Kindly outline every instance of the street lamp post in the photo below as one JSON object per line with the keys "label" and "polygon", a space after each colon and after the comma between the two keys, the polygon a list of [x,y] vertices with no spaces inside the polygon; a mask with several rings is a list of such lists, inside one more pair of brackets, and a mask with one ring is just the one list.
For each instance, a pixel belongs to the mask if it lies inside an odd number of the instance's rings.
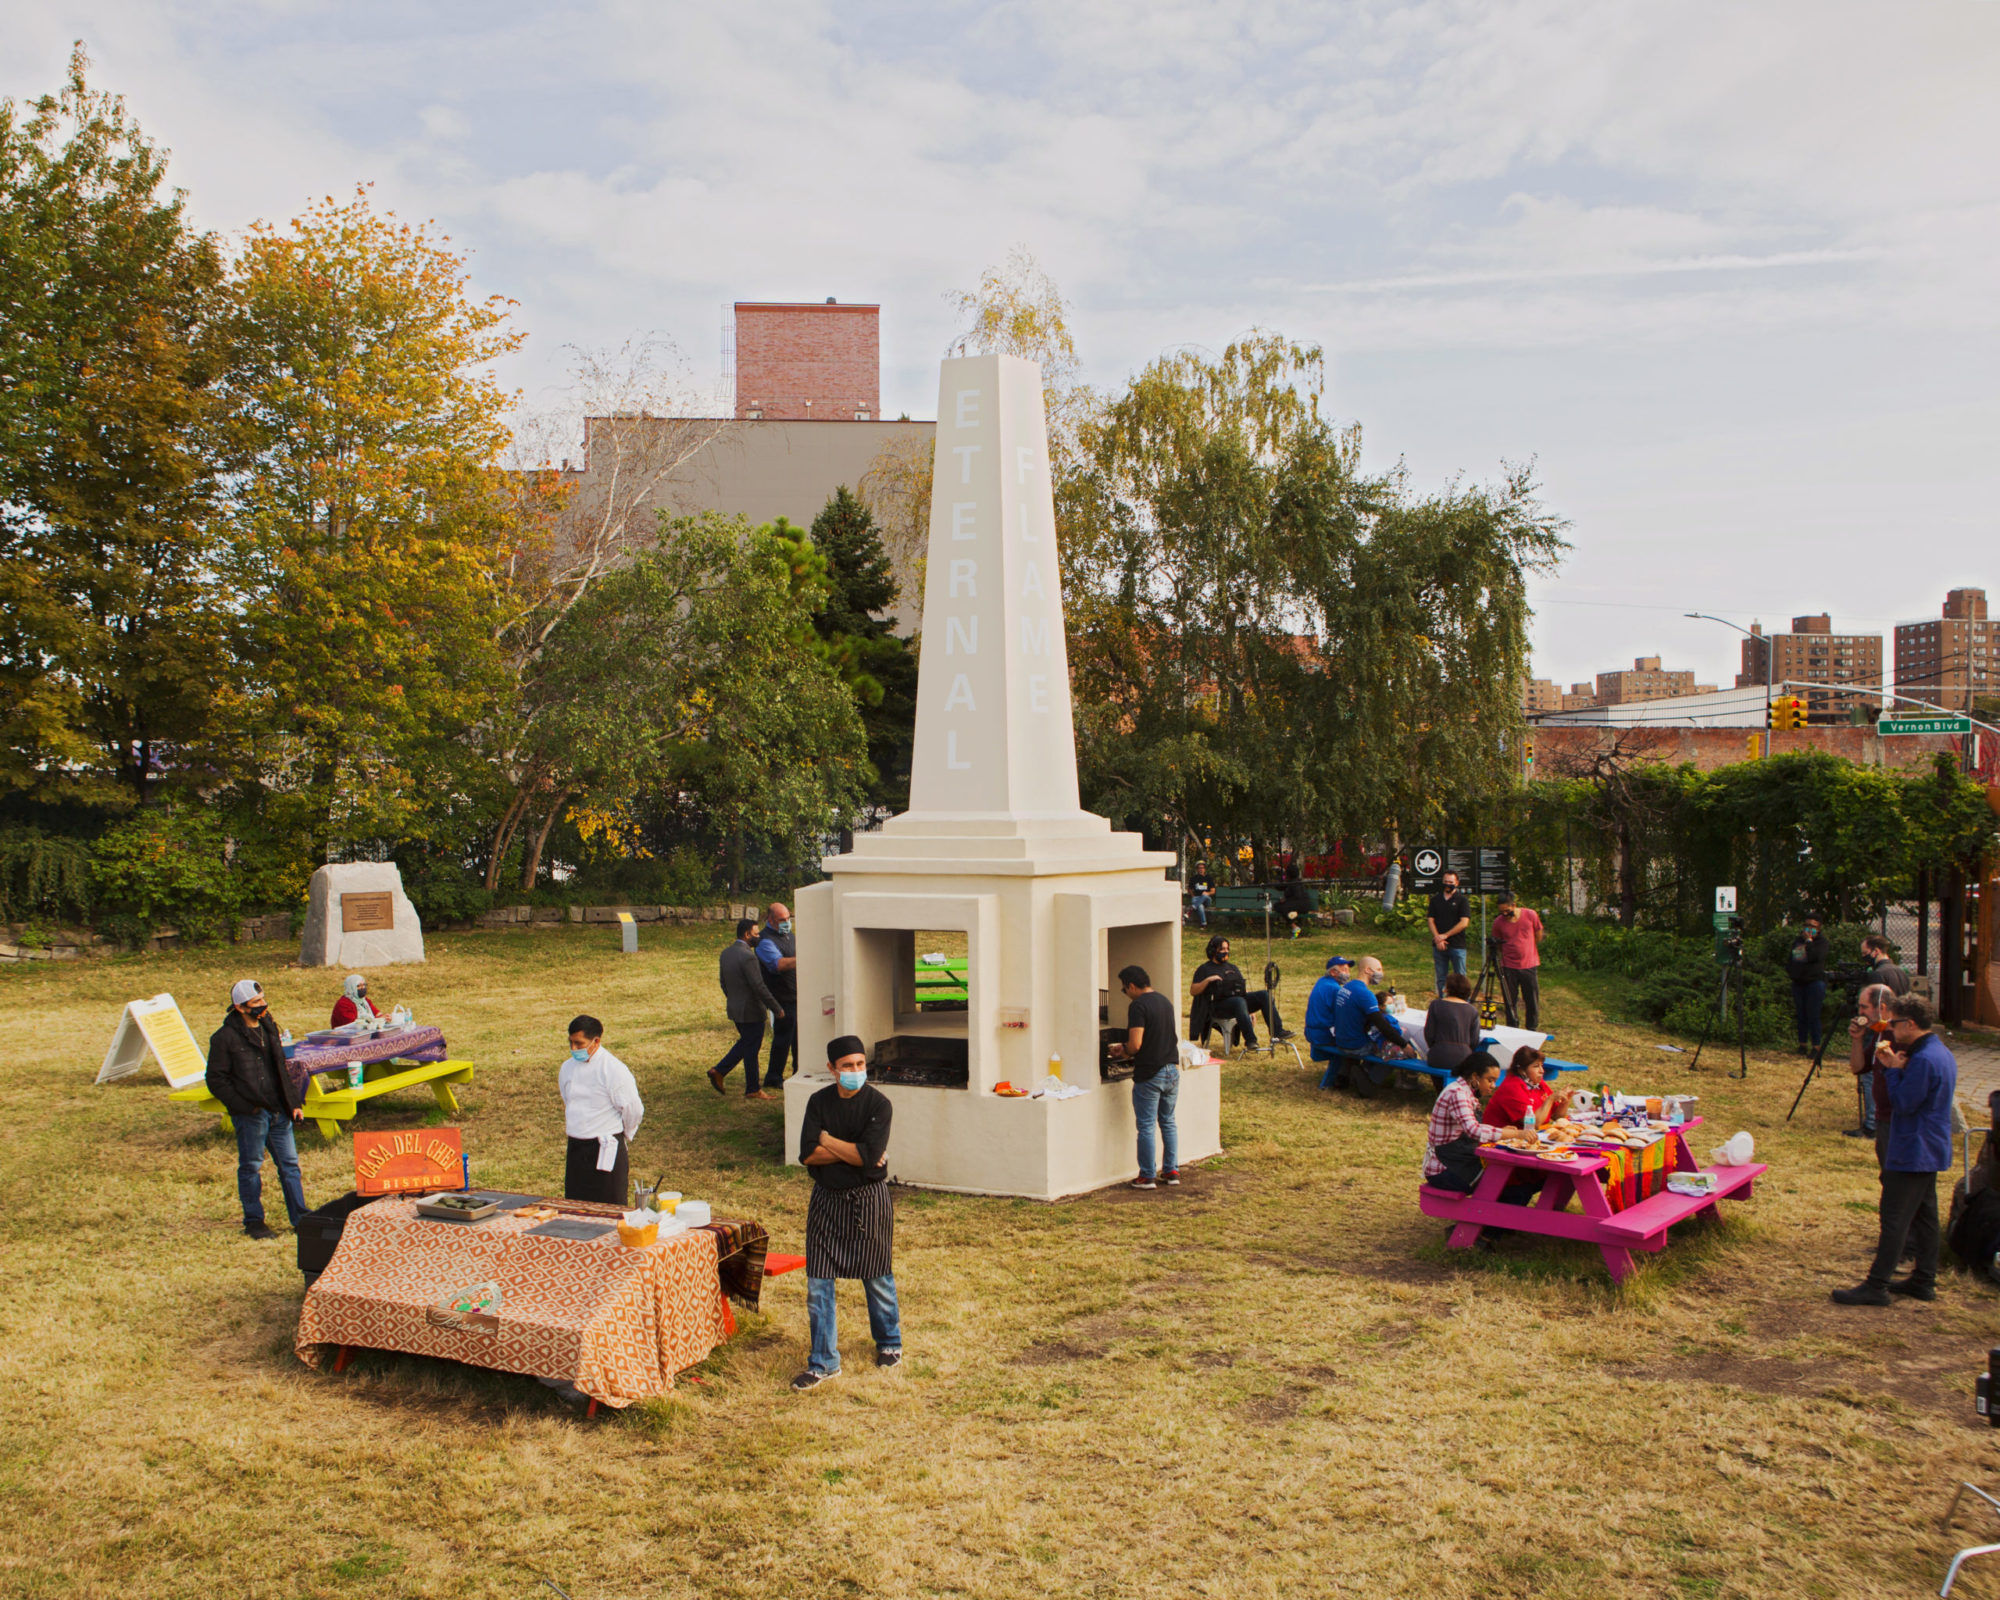
{"label": "street lamp post", "polygon": [[1710,620],[1731,627],[1762,644],[1766,665],[1766,718],[1763,735],[1763,754],[1767,758],[1772,754],[1771,733],[1771,709],[1774,653],[1769,636],[1756,633],[1727,619],[1703,613],[1684,613],[1689,619]]}

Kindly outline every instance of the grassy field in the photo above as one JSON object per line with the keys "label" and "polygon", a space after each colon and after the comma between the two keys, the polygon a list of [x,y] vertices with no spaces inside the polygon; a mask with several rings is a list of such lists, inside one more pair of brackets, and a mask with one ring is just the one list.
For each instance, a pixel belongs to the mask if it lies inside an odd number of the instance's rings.
{"label": "grassy field", "polygon": [[[1988,1528],[1935,1529],[1956,1480],[1990,1481],[1994,1438],[1972,1414],[1972,1380],[2000,1335],[2000,1297],[1952,1277],[1936,1305],[1839,1312],[1826,1293],[1859,1277],[1873,1242],[1873,1153],[1836,1133],[1854,1116],[1844,1072],[1783,1121],[1802,1068],[1794,1057],[1753,1057],[1747,1084],[1657,1050],[1658,1037],[1605,1020],[1615,995],[1552,976],[1546,1006],[1565,1054],[1629,1089],[1694,1087],[1715,1133],[1750,1128],[1773,1174],[1724,1224],[1693,1229],[1614,1292],[1593,1249],[1516,1242],[1460,1255],[1415,1207],[1427,1101],[1409,1092],[1361,1103],[1263,1057],[1227,1068],[1223,1156],[1155,1196],[1121,1191],[1053,1205],[916,1194],[899,1199],[897,1266],[910,1359],[899,1374],[873,1372],[858,1293],[842,1293],[847,1373],[803,1398],[786,1387],[804,1357],[803,1274],[775,1280],[759,1316],[667,1399],[588,1424],[533,1383],[422,1360],[364,1355],[341,1377],[307,1370],[291,1351],[302,1291],[289,1236],[259,1245],[239,1233],[229,1140],[146,1076],[99,1089],[91,1081],[124,999],[171,990],[205,1039],[232,976],[260,974],[295,1032],[326,1015],[338,975],[279,970],[285,952],[267,946],[0,971],[7,1027],[0,1217],[0,1592],[10,1596],[535,1596],[1025,1596],[1877,1596],[1934,1590],[1949,1552]],[[711,930],[645,928],[639,956],[620,957],[613,931],[569,929],[433,937],[429,965],[378,974],[378,998],[409,1003],[479,1066],[460,1117],[479,1183],[546,1190],[560,1185],[563,1129],[553,1083],[569,1015],[596,1011],[649,1101],[633,1167],[769,1225],[777,1249],[801,1249],[807,1179],[780,1164],[780,1109],[713,1095],[701,1074],[724,1048]],[[350,1186],[349,1152],[302,1135],[307,1194],[317,1204]],[[1425,950],[1343,933],[1342,946],[1380,953],[1406,993],[1428,990]],[[1281,950],[1294,1026],[1326,938]],[[422,1123],[431,1106],[422,1090],[364,1111],[364,1126]],[[1968,1596],[2000,1594],[1999,1570],[1962,1580]]]}

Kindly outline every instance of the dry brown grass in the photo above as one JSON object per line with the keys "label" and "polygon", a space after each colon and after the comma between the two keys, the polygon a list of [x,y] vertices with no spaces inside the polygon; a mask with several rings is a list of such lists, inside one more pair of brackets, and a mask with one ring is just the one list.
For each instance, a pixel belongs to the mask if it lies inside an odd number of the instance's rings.
{"label": "dry brown grass", "polygon": [[[1492,1596],[1915,1594],[1936,1583],[1956,1538],[1934,1530],[1952,1482],[1987,1479],[1993,1447],[1971,1411],[1972,1378],[2000,1336],[2000,1299],[1954,1278],[1938,1304],[1835,1314],[1825,1291],[1858,1276],[1872,1239],[1870,1151],[1835,1134],[1852,1113],[1844,1076],[1782,1123],[1800,1072],[1791,1058],[1755,1057],[1747,1085],[1704,1069],[1697,1086],[1715,1126],[1751,1128],[1774,1174],[1723,1226],[1695,1230],[1615,1292],[1591,1251],[1556,1244],[1450,1257],[1414,1204],[1425,1104],[1412,1094],[1361,1104],[1261,1059],[1228,1069],[1224,1157],[1158,1196],[1112,1193],[1057,1206],[918,1194],[900,1199],[898,1269],[911,1359],[899,1375],[873,1373],[858,1297],[843,1296],[848,1373],[819,1394],[788,1392],[805,1343],[801,1275],[775,1281],[760,1316],[668,1400],[588,1425],[532,1384],[435,1362],[366,1356],[340,1378],[306,1370],[290,1351],[301,1288],[289,1243],[255,1245],[237,1232],[229,1143],[147,1077],[100,1089],[90,1083],[123,999],[171,989],[204,1036],[229,977],[258,971],[295,1030],[331,1006],[336,977],[281,971],[268,948],[7,970],[6,1148],[0,1155],[0,1485],[7,1493],[0,1590],[11,1596],[531,1596],[546,1576],[577,1600],[633,1596]],[[700,1073],[723,1049],[711,931],[646,929],[635,959],[601,929],[435,937],[429,966],[380,973],[377,990],[437,1022],[480,1069],[461,1116],[479,1182],[545,1189],[560,1181],[561,1124],[552,1086],[564,1022],[579,1008],[602,1014],[651,1105],[634,1166],[767,1222],[779,1248],[800,1248],[806,1180],[778,1166],[779,1110],[714,1097]],[[1557,977],[1548,987],[1562,1049],[1630,1088],[1685,1079],[1684,1065]],[[320,1201],[348,1187],[348,1151],[302,1137],[308,1196]],[[1294,1022],[1325,944],[1284,949]],[[370,1126],[424,1120],[422,1092],[363,1112]],[[1422,951],[1375,942],[1411,990],[1427,981]],[[1973,1574],[1967,1595],[2000,1594],[2000,1576]]]}

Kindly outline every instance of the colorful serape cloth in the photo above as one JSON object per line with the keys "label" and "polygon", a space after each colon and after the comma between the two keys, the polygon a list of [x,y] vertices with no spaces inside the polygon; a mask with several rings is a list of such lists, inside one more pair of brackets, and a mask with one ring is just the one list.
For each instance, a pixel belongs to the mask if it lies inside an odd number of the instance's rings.
{"label": "colorful serape cloth", "polygon": [[354,1039],[317,1045],[300,1044],[287,1057],[287,1070],[295,1092],[303,1098],[309,1078],[323,1072],[343,1069],[355,1064],[371,1065],[397,1060],[414,1064],[439,1062],[447,1059],[448,1051],[441,1029],[426,1025],[384,1032]]}
{"label": "colorful serape cloth", "polygon": [[1603,1175],[1607,1199],[1613,1213],[1618,1212],[1664,1190],[1668,1172],[1675,1169],[1668,1159],[1677,1139],[1671,1136],[1659,1139],[1641,1150],[1610,1150],[1601,1152],[1608,1163]]}

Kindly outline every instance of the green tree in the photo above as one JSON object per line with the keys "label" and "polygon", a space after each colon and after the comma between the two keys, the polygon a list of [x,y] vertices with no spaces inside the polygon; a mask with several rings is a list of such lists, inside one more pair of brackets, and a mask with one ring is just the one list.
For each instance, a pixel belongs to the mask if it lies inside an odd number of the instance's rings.
{"label": "green tree", "polygon": [[254,228],[240,264],[239,386],[254,433],[256,460],[240,499],[229,574],[246,600],[247,712],[260,732],[254,756],[274,814],[296,833],[307,865],[339,841],[421,835],[427,796],[474,780],[474,731],[492,716],[505,686],[497,640],[501,626],[498,573],[513,533],[506,485],[496,465],[509,436],[502,415],[508,398],[486,373],[520,338],[505,328],[508,302],[470,299],[462,257],[429,231],[375,215],[364,191],[345,204],[324,200],[284,230]]}
{"label": "green tree", "polygon": [[0,784],[38,799],[144,803],[169,764],[185,762],[214,732],[213,704],[229,668],[229,609],[216,565],[223,485],[236,460],[229,382],[232,298],[216,239],[189,228],[180,192],[166,190],[166,158],[139,130],[118,98],[90,88],[80,46],[63,89],[25,109],[0,101],[0,618]]}
{"label": "green tree", "polygon": [[810,538],[827,566],[826,598],[813,617],[813,626],[831,662],[858,702],[874,775],[868,790],[869,803],[893,813],[907,808],[915,712],[917,659],[907,640],[896,636],[894,615],[884,615],[896,601],[896,581],[874,516],[864,501],[842,484],[813,521]]}
{"label": "green tree", "polygon": [[1453,487],[1420,499],[1400,475],[1369,479],[1359,472],[1360,431],[1333,427],[1321,414],[1322,359],[1319,350],[1260,333],[1230,346],[1219,359],[1188,351],[1155,362],[1081,427],[1084,457],[1066,490],[1063,557],[1084,782],[1091,804],[1183,837],[1250,840],[1264,869],[1275,845],[1428,826],[1447,807],[1507,789],[1522,724],[1517,687],[1526,672],[1526,575],[1555,561],[1564,544],[1524,473],[1491,488]]}
{"label": "green tree", "polygon": [[[719,829],[790,839],[837,826],[857,803],[865,773],[865,746],[851,697],[814,644],[812,613],[825,597],[824,566],[799,530],[790,526],[751,528],[742,520],[710,513],[663,523],[658,543],[598,580],[553,632],[524,684],[522,724],[513,744],[524,767],[512,808],[515,828],[527,833],[521,884],[532,887],[553,825],[574,810],[599,819],[628,814],[653,791],[695,798]],[[496,857],[506,853],[512,835],[496,842]]]}

